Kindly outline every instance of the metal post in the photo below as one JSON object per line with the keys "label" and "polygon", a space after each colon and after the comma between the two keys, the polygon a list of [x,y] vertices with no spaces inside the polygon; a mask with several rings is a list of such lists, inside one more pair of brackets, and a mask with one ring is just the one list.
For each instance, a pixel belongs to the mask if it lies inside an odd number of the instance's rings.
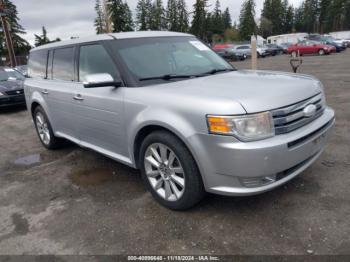
{"label": "metal post", "polygon": [[4,4],[3,0],[0,0],[0,9],[1,15],[0,13],[1,19],[1,21],[5,38],[7,48],[10,60],[11,67],[15,67],[16,65],[16,61],[15,54],[13,46],[13,44],[10,32],[9,31],[8,23],[6,17],[6,8]]}
{"label": "metal post", "polygon": [[253,35],[251,38],[251,54],[252,66],[252,70],[257,70],[257,38]]}

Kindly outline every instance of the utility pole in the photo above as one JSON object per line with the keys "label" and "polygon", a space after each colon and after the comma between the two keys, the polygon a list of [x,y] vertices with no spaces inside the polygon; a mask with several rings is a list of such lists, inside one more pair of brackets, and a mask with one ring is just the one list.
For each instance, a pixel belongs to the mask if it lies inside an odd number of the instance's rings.
{"label": "utility pole", "polygon": [[111,16],[110,14],[108,5],[112,4],[108,1],[110,0],[103,0],[102,3],[102,9],[104,14],[105,20],[106,29],[106,33],[111,33],[112,31],[112,27]]}
{"label": "utility pole", "polygon": [[252,66],[252,70],[257,70],[257,39],[255,35],[251,36],[251,56]]}
{"label": "utility pole", "polygon": [[10,60],[11,67],[15,67],[16,65],[16,60],[14,51],[13,44],[10,32],[9,33],[9,28],[8,23],[6,18],[7,12],[6,7],[3,0],[0,0],[0,14],[2,26],[5,38],[7,48]]}

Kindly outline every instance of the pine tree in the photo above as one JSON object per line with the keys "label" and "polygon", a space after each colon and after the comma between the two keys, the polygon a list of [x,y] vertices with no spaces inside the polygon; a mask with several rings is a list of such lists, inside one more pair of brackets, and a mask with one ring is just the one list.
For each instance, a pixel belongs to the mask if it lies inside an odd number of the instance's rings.
{"label": "pine tree", "polygon": [[226,8],[222,16],[223,24],[225,29],[233,28],[232,27],[232,19],[230,13],[229,8]]}
{"label": "pine tree", "polygon": [[125,22],[124,26],[123,31],[133,31],[134,29],[134,23],[131,10],[126,1],[124,4],[124,14],[125,18],[124,20]]}
{"label": "pine tree", "polygon": [[344,20],[345,26],[345,30],[350,30],[350,1],[349,1],[347,2],[346,2],[345,6],[344,10],[345,8],[345,22]]}
{"label": "pine tree", "polygon": [[205,41],[207,41],[207,33],[206,29],[207,13],[206,8],[207,0],[196,0],[196,4],[195,2],[194,7],[193,18],[191,28],[191,33],[195,35],[199,38]]}
{"label": "pine tree", "polygon": [[225,31],[223,18],[221,9],[221,5],[219,0],[216,0],[215,7],[211,17],[212,28],[212,32],[215,34],[223,35],[224,31]]}
{"label": "pine tree", "polygon": [[[23,55],[27,54],[30,49],[30,45],[26,40],[21,37],[21,35],[26,34],[26,33],[24,29],[21,24],[20,26],[17,8],[10,0],[3,0],[5,9],[7,14],[6,18],[9,25],[10,32],[12,39],[13,44],[15,53],[17,55]],[[5,42],[4,34],[0,34],[0,55],[6,55],[7,53]]]}
{"label": "pine tree", "polygon": [[189,28],[189,18],[186,5],[185,0],[178,0],[177,4],[178,16],[178,28],[177,28],[179,32],[188,32]]}
{"label": "pine tree", "polygon": [[269,19],[263,16],[261,16],[260,21],[259,30],[259,34],[265,38],[272,35],[273,24],[272,23]]}
{"label": "pine tree", "polygon": [[151,0],[139,0],[136,9],[136,15],[137,29],[142,31],[151,29],[152,17],[151,19],[152,8],[152,4]]}
{"label": "pine tree", "polygon": [[129,7],[127,3],[125,1],[125,3],[121,0],[111,0],[109,3],[108,8],[113,28],[113,32],[122,32],[129,31],[133,30],[133,26],[132,15]]}
{"label": "pine tree", "polygon": [[39,35],[34,34],[35,40],[35,46],[37,47],[46,44],[50,43],[57,42],[61,41],[61,39],[57,37],[55,40],[50,40],[47,35],[47,31],[45,27],[43,25],[42,29],[42,33],[43,34]]}
{"label": "pine tree", "polygon": [[242,40],[249,40],[251,35],[256,34],[257,28],[257,26],[255,20],[255,1],[253,0],[245,0],[242,5],[242,7],[239,20],[240,20],[239,30],[240,36]]}
{"label": "pine tree", "polygon": [[292,6],[290,5],[289,4],[288,0],[284,0],[282,4],[283,10],[283,18],[282,29],[282,33],[291,33],[293,32],[294,22],[294,10]]}
{"label": "pine tree", "polygon": [[331,3],[330,8],[329,6],[328,21],[330,22],[331,26],[330,30],[333,31],[340,31],[345,30],[346,26],[346,20],[350,18],[346,16],[346,5],[348,5],[348,1],[342,0],[333,0]]}
{"label": "pine tree", "polygon": [[171,31],[178,31],[179,26],[178,15],[179,15],[178,13],[177,0],[168,0],[167,7],[167,14],[168,30]]}
{"label": "pine tree", "polygon": [[124,19],[124,5],[122,1],[123,0],[111,0],[109,3],[108,8],[112,24],[113,28],[113,32],[119,32],[123,31]]}
{"label": "pine tree", "polygon": [[284,25],[284,21],[286,13],[286,8],[284,4],[283,4],[281,0],[265,0],[264,5],[262,12],[262,17],[263,17],[267,20],[261,20],[264,22],[270,21],[272,27],[271,34],[276,35],[280,34],[285,33]]}
{"label": "pine tree", "polygon": [[294,26],[296,31],[299,32],[305,32],[304,12],[304,3],[302,3],[300,7],[296,8],[294,12]]}
{"label": "pine tree", "polygon": [[155,0],[155,1],[152,6],[151,15],[151,22],[150,29],[153,30],[166,30],[165,12],[163,7],[163,3],[162,0]]}
{"label": "pine tree", "polygon": [[319,1],[317,0],[305,0],[304,5],[303,13],[304,19],[303,17],[304,25],[304,30],[309,33],[318,32],[318,24],[319,26],[318,19]]}
{"label": "pine tree", "polygon": [[319,29],[321,33],[324,33],[331,29],[331,22],[329,21],[329,17],[328,13],[332,0],[320,0],[319,13]]}

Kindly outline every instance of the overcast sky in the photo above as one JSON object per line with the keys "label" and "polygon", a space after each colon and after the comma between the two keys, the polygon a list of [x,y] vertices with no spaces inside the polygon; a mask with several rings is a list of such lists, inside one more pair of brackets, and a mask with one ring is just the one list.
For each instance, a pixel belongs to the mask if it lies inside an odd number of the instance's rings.
{"label": "overcast sky", "polygon": [[[27,32],[28,33],[24,36],[32,45],[34,42],[34,34],[41,34],[41,27],[45,26],[48,32],[49,39],[53,39],[58,37],[63,40],[68,39],[72,36],[81,37],[95,34],[94,25],[94,19],[96,15],[94,10],[95,0],[13,0],[13,3],[17,6],[19,14],[20,22]],[[220,0],[222,8],[223,9],[229,6],[233,21],[238,20],[241,5],[244,0]],[[256,12],[259,16],[260,14],[264,0],[256,0],[257,6]],[[136,6],[137,0],[127,0],[127,1],[133,12],[134,12]],[[195,0],[186,0],[188,9],[192,9]],[[289,0],[294,6],[298,6],[302,0]],[[213,4],[216,0],[209,0],[209,4]],[[163,2],[167,2],[167,0],[163,0]]]}

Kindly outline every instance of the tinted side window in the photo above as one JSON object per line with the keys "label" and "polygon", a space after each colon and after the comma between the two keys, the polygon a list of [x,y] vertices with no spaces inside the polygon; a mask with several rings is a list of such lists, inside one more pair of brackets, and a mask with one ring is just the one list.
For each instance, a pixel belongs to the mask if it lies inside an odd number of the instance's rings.
{"label": "tinted side window", "polygon": [[68,48],[56,49],[54,52],[53,62],[52,69],[52,77],[53,79],[69,81],[73,81],[74,79],[74,48],[72,47],[73,48]]}
{"label": "tinted side window", "polygon": [[47,54],[47,50],[43,50],[39,51],[35,51],[31,52],[29,61],[28,66],[28,75],[31,77],[35,77],[46,78],[46,74]]}
{"label": "tinted side window", "polygon": [[111,75],[111,76],[115,76],[116,70],[117,70],[115,65],[111,58],[103,46],[99,44],[93,44],[95,45],[80,46],[79,65],[79,81],[85,81],[85,76],[92,74],[107,73]]}

